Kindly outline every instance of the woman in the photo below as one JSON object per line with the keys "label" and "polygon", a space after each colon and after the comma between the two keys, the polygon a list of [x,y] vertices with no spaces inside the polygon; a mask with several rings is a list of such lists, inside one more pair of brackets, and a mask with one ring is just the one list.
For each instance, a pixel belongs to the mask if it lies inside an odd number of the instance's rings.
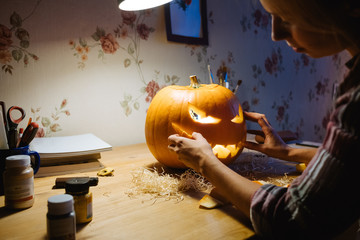
{"label": "woman", "polygon": [[348,51],[354,58],[346,64],[350,69],[349,74],[340,85],[337,98],[327,128],[327,132],[324,142],[318,150],[294,149],[287,146],[275,132],[263,114],[244,112],[246,120],[258,122],[266,136],[264,145],[249,142],[245,142],[245,147],[262,152],[272,157],[288,160],[309,163],[307,168],[302,175],[295,179],[289,188],[278,187],[270,184],[262,186],[252,182],[234,172],[223,164],[215,157],[209,144],[199,133],[192,133],[193,140],[175,135],[169,136],[169,149],[177,153],[180,161],[199,172],[209,180],[220,192],[226,198],[251,219],[252,224],[257,234],[267,237],[279,239],[328,239],[340,234],[360,218],[360,198],[358,182],[360,167],[360,58],[357,57],[360,52],[360,1],[356,0],[260,0],[261,4],[272,15],[272,39],[276,41],[285,40],[290,47],[296,52],[303,53],[315,58],[333,55],[344,50]]}

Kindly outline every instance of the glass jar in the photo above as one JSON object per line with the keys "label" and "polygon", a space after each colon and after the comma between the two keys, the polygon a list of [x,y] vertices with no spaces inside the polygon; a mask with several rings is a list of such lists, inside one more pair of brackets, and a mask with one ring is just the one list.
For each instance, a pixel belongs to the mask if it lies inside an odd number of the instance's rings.
{"label": "glass jar", "polygon": [[92,205],[92,194],[89,190],[89,179],[83,178],[75,178],[68,180],[65,185],[66,193],[66,194],[70,194],[73,196],[74,200],[74,207],[76,215],[76,222],[77,224],[86,223],[91,221],[93,216]]}

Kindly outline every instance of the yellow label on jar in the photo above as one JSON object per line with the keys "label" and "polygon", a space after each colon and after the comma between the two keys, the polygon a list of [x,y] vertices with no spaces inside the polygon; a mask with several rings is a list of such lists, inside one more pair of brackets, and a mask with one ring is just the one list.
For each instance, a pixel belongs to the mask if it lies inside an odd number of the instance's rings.
{"label": "yellow label on jar", "polygon": [[76,215],[76,224],[90,222],[92,219],[93,214],[92,209],[92,193],[88,193],[88,194],[81,195],[77,195],[73,196],[74,198],[74,207]]}

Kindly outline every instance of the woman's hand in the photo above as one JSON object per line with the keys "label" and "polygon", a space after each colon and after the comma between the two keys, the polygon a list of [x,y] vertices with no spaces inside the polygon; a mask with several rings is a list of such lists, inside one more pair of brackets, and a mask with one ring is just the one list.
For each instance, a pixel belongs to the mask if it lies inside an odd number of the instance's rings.
{"label": "woman's hand", "polygon": [[271,126],[266,118],[264,114],[262,114],[251,112],[244,112],[245,119],[253,122],[257,122],[260,126],[264,134],[265,139],[263,144],[259,144],[252,142],[246,141],[244,145],[246,148],[258,151],[263,153],[271,157],[277,158],[289,161],[291,161],[307,163],[313,158],[317,151],[317,148],[292,148],[288,146]]}
{"label": "woman's hand", "polygon": [[203,136],[199,133],[194,132],[192,135],[192,139],[179,136],[178,134],[172,135],[168,137],[169,143],[168,148],[172,151],[177,152],[179,160],[189,167],[201,174],[215,186],[217,190],[216,191],[226,199],[231,202],[245,214],[250,218],[250,207],[251,199],[256,190],[261,186],[241,176],[229,168],[220,161],[217,158],[213,153],[212,148]]}
{"label": "woman's hand", "polygon": [[201,172],[201,168],[204,164],[205,161],[218,161],[213,152],[211,147],[205,138],[199,133],[194,132],[192,135],[192,139],[179,136],[178,134],[171,135],[168,139],[169,143],[168,148],[172,151],[176,152],[180,161],[184,163],[188,167],[193,168],[196,172]]}
{"label": "woman's hand", "polygon": [[264,114],[257,113],[251,112],[244,112],[245,119],[253,122],[257,122],[260,126],[264,134],[265,139],[263,144],[259,144],[252,142],[247,141],[244,146],[247,148],[261,152],[269,156],[278,158],[285,159],[288,154],[289,148],[288,146],[271,126],[266,118]]}

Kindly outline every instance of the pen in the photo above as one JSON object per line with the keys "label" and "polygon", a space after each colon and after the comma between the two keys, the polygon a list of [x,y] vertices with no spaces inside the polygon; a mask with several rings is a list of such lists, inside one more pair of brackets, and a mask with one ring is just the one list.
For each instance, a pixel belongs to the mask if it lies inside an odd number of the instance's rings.
{"label": "pen", "polygon": [[19,147],[23,147],[29,145],[30,143],[34,138],[38,130],[39,126],[36,122],[31,122],[27,127],[24,132],[19,144]]}
{"label": "pen", "polygon": [[219,78],[219,85],[222,86],[224,85],[223,79],[221,75]]}
{"label": "pen", "polygon": [[224,77],[225,87],[229,89],[228,75],[227,72],[224,72]]}
{"label": "pen", "polygon": [[16,144],[16,147],[19,147],[20,142],[23,134],[24,130],[25,129],[21,128],[19,130],[19,135],[18,140]]}
{"label": "pen", "polygon": [[211,71],[210,65],[208,65],[208,70],[209,74],[210,84],[213,84],[213,75]]}

